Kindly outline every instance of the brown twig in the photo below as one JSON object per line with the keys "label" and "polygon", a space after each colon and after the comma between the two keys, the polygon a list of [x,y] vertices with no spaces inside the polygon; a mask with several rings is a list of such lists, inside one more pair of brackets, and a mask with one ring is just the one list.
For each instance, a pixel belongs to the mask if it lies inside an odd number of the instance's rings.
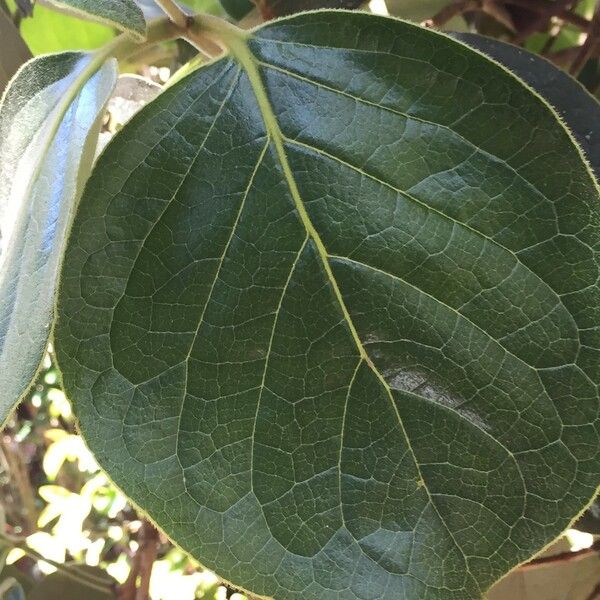
{"label": "brown twig", "polygon": [[588,29],[590,25],[590,21],[569,9],[565,8],[561,3],[548,0],[503,0],[505,4],[509,4],[530,10],[541,14],[547,17],[556,16],[584,30]]}
{"label": "brown twig", "polygon": [[[580,46],[574,46],[550,53],[546,54],[546,58],[558,66],[568,71],[569,66],[580,52],[581,48]],[[588,58],[595,58],[600,56],[600,48],[596,48]]]}
{"label": "brown twig", "polygon": [[[561,1],[541,0],[504,0],[495,2],[499,5],[514,5],[538,13],[540,17],[535,24],[544,23],[552,17],[557,17],[576,26],[585,31],[589,29],[591,23],[588,19],[570,10],[574,0]],[[472,11],[481,11],[485,9],[481,0],[454,0],[456,1],[444,7],[434,16],[422,23],[428,27],[442,27],[456,16]],[[490,5],[488,1],[485,12],[490,13]]]}
{"label": "brown twig", "polygon": [[149,591],[150,581],[153,565],[157,557],[159,541],[159,534],[155,527],[147,521],[144,521],[140,531],[140,545],[137,552],[140,556],[139,567],[139,575],[140,581],[135,600],[149,600]]}
{"label": "brown twig", "polygon": [[589,29],[591,22],[584,17],[574,12],[569,10],[565,10],[560,12],[557,16],[564,21],[569,23],[585,31]]}
{"label": "brown twig", "polygon": [[[517,44],[522,44],[528,39],[530,35],[539,31],[544,31],[548,26],[551,20],[561,14],[570,10],[573,6],[575,0],[555,0],[548,5],[542,4],[535,10],[536,16],[524,27],[520,29],[513,42]],[[531,10],[531,8],[528,3],[522,7]],[[516,5],[517,3],[507,0],[506,3]]]}
{"label": "brown twig", "polygon": [[541,557],[530,561],[520,566],[519,571],[525,571],[541,567],[550,566],[555,566],[562,563],[580,560],[594,555],[598,555],[600,551],[600,540],[596,540],[590,547],[581,550],[564,552],[554,555]]}
{"label": "brown twig", "polygon": [[587,62],[594,54],[598,49],[600,38],[600,1],[596,6],[588,32],[586,39],[571,66],[569,70],[570,73],[575,76],[579,74]]}
{"label": "brown twig", "polygon": [[159,534],[155,527],[144,519],[140,528],[138,541],[139,545],[133,557],[131,569],[128,577],[124,584],[120,586],[118,592],[118,600],[149,600],[149,591],[150,581],[153,565],[157,557],[159,540]]}
{"label": "brown twig", "polygon": [[29,471],[18,444],[8,436],[3,436],[0,440],[0,453],[2,457],[1,463],[5,463],[5,468],[10,475],[12,486],[17,493],[20,500],[20,520],[23,526],[23,531],[28,534],[34,532],[37,528],[37,513],[35,505],[35,496],[29,476]]}

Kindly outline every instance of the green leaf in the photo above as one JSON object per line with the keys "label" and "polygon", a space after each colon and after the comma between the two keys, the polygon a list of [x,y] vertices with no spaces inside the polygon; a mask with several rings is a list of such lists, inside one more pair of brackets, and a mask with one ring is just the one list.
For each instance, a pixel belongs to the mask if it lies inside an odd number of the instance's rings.
{"label": "green leaf", "polygon": [[351,9],[358,8],[363,2],[363,0],[252,0],[256,5],[265,19],[271,19],[277,17],[294,14],[302,11],[319,9],[323,8],[334,9]]}
{"label": "green leaf", "polygon": [[[476,34],[462,33],[453,36],[490,56],[503,64],[529,84],[547,100],[559,113],[583,150],[597,178],[600,177],[600,104],[577,81],[545,59],[535,55],[517,46]],[[577,529],[595,534],[600,534],[600,501],[596,500],[573,525]]]}
{"label": "green leaf", "polygon": [[250,0],[221,0],[221,4],[226,12],[235,20],[240,20],[245,16],[253,9],[254,5]]}
{"label": "green leaf", "polygon": [[597,178],[600,178],[600,104],[580,83],[545,59],[514,45],[476,34],[466,33],[454,33],[454,37],[481,51],[500,62],[525,81],[544,97],[558,112],[564,120],[589,160]]}
{"label": "green leaf", "polygon": [[0,423],[4,423],[14,405],[27,390],[43,357],[54,315],[55,292],[64,244],[74,207],[91,168],[103,108],[116,82],[117,71],[114,59],[100,65],[95,57],[78,53],[42,56],[27,63],[8,87],[0,107],[0,217],[2,236],[2,254],[0,258]]}
{"label": "green leaf", "polygon": [[142,41],[146,36],[146,23],[144,15],[141,9],[134,0],[50,0],[51,4],[83,17],[114,27],[131,34]]}
{"label": "green leaf", "polygon": [[[385,0],[388,11],[392,15],[419,23],[431,18],[437,13],[449,4],[447,0]],[[444,30],[462,31],[466,30],[467,26],[463,16],[458,15],[452,18],[449,22],[444,25]]]}
{"label": "green leaf", "polygon": [[27,61],[31,56],[29,50],[20,35],[18,30],[14,25],[9,17],[4,11],[0,9],[0,96],[9,81],[21,65]]}
{"label": "green leaf", "polygon": [[600,209],[598,187],[578,148],[547,104],[507,70],[451,38],[407,23],[360,13],[322,11],[289,18],[254,31],[248,43],[225,33],[234,55],[203,67],[164,92],[117,135],[98,164],[76,216],[62,278],[56,346],[66,388],[92,452],[117,484],[190,554],[231,582],[276,600],[426,598],[430,600],[477,600],[494,581],[556,537],[591,498],[600,480],[599,404],[600,362]]}
{"label": "green leaf", "polygon": [[[74,578],[59,571],[49,575],[33,588],[28,596],[28,600],[82,600],[103,600],[116,599],[116,594],[111,590],[117,583],[106,572],[97,567],[90,567],[86,565],[77,565],[76,568],[83,574],[81,579]],[[91,578],[93,585],[87,583]],[[71,569],[75,568],[71,564]]]}
{"label": "green leaf", "polygon": [[187,12],[197,13],[202,12],[215,14],[216,13],[222,13],[222,11],[219,0],[181,0],[181,4],[185,5],[192,10]]}
{"label": "green leaf", "polygon": [[[202,12],[213,14],[220,14],[223,12],[218,0],[180,0],[178,3],[184,12],[191,14]],[[135,0],[143,12],[147,20],[151,20],[165,15],[164,11],[158,6],[154,0]]]}
{"label": "green leaf", "polygon": [[34,8],[32,18],[23,19],[20,27],[21,35],[34,55],[71,50],[89,50],[99,48],[115,37],[115,31],[103,25],[85,21],[45,7],[37,3]]}

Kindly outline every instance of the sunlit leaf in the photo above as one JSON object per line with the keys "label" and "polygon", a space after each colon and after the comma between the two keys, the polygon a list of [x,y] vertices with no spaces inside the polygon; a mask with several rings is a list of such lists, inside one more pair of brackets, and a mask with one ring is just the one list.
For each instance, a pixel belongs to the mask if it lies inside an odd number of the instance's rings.
{"label": "sunlit leaf", "polygon": [[493,582],[555,538],[591,498],[600,478],[599,405],[600,361],[600,205],[597,185],[577,146],[548,104],[505,69],[449,37],[402,22],[360,13],[322,11],[283,20],[232,43],[233,55],[203,67],[164,92],[118,134],[101,158],[76,216],[62,280],[56,347],[64,383],[89,446],[112,479],[180,545],[204,565],[241,587],[278,600],[426,598],[430,600],[478,600]]}
{"label": "sunlit leaf", "polygon": [[76,53],[40,57],[27,63],[7,88],[0,107],[0,225],[2,235],[2,253],[0,257],[0,424],[5,421],[14,405],[27,390],[43,358],[54,316],[55,293],[64,243],[72,213],[92,164],[102,111],[116,80],[116,64],[114,60],[98,65],[93,57]]}
{"label": "sunlit leaf", "polygon": [[86,447],[81,437],[77,435],[72,435],[66,434],[51,444],[48,448],[43,459],[43,468],[49,480],[52,481],[56,478],[62,466],[65,461],[78,461],[80,471],[95,472],[98,468],[94,458]]}
{"label": "sunlit leaf", "polygon": [[34,55],[71,50],[89,50],[101,47],[115,36],[115,31],[107,26],[82,20],[78,18],[61,13],[36,3],[32,18],[23,19],[20,28],[21,34]]}
{"label": "sunlit leaf", "polygon": [[[66,556],[66,549],[62,541],[46,532],[39,531],[28,536],[27,541],[28,546],[46,558],[55,562],[64,563]],[[46,561],[39,561],[38,566],[43,573],[48,574],[55,572],[56,568]]]}
{"label": "sunlit leaf", "polygon": [[[388,11],[392,15],[419,23],[431,18],[437,13],[449,4],[448,0],[385,0]],[[466,24],[464,18],[460,15],[453,18],[443,26],[446,29],[456,31],[462,31],[466,29]]]}

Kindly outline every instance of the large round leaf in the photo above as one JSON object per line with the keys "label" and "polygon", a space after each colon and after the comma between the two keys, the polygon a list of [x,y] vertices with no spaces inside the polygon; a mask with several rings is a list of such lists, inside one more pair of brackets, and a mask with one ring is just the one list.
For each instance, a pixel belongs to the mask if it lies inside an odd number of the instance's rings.
{"label": "large round leaf", "polygon": [[[544,97],[557,111],[572,132],[588,160],[596,176],[600,176],[600,103],[577,81],[545,59],[517,46],[473,33],[454,33],[453,36],[496,59],[523,79]],[[595,534],[600,534],[600,500],[597,499],[581,516],[573,525],[575,529],[579,529]]]}
{"label": "large round leaf", "polygon": [[600,176],[600,104],[579,82],[547,60],[520,47],[475,33],[452,33],[453,36],[490,56],[511,70],[535,89],[555,108],[573,134],[588,159],[596,177]]}
{"label": "large round leaf", "polygon": [[163,93],[118,135],[100,160],[78,212],[65,261],[56,343],[65,383],[89,445],[110,475],[177,543],[229,581],[276,599],[478,599],[489,585],[560,533],[593,494],[599,481],[600,290],[599,286],[600,212],[597,186],[575,143],[544,101],[502,67],[448,37],[398,21],[358,13],[316,12],[280,21],[257,30],[248,43],[233,42],[234,55],[202,68]]}

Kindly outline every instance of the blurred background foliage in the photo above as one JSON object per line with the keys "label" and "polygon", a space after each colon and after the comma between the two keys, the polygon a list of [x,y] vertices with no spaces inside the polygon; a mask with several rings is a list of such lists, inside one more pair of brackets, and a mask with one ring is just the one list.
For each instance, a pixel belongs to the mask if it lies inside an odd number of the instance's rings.
{"label": "blurred background foliage", "polygon": [[[140,516],[103,473],[77,433],[70,405],[60,387],[59,375],[50,352],[46,357],[42,371],[28,399],[19,406],[0,438],[0,499],[7,536],[0,554],[0,564],[4,565],[0,580],[0,598],[20,598],[17,585],[3,590],[3,585],[12,580],[20,586],[27,598],[72,600],[82,598],[84,591],[88,600],[107,598],[114,598],[116,586],[127,586],[132,565],[142,546],[151,543],[152,574],[148,584],[152,600],[192,600],[199,597],[208,600],[243,600],[242,596],[221,585],[213,574],[198,568],[178,549],[174,547]],[[87,571],[75,571],[74,577],[44,577],[57,572],[57,566],[67,563],[72,570],[74,564],[88,566]],[[89,585],[85,573],[102,580],[98,588]]]}
{"label": "blurred background foliage", "polygon": [[[164,600],[241,600],[245,597],[220,582],[215,575],[197,566],[144,519],[102,472],[78,434],[68,399],[64,397],[51,346],[38,379],[26,400],[18,408],[0,436],[0,546],[0,600],[69,600],[73,599]],[[267,18],[317,6],[357,8],[400,17],[451,31],[475,32],[519,45],[544,57],[580,80],[594,96],[600,88],[600,2],[589,0],[375,0],[255,0],[181,0],[190,11],[203,11],[237,20],[248,28]],[[491,591],[489,600],[600,600],[600,503],[589,509],[576,526],[542,556],[512,573]],[[72,17],[43,0],[0,0],[0,92],[19,65],[32,55],[71,50],[94,50],[118,34],[108,27]],[[130,59],[122,68],[124,73],[109,104],[99,148],[103,147],[133,114],[160,91],[161,87],[189,61],[199,62],[195,49],[185,42],[165,43]],[[152,0],[137,0],[149,20],[163,14]]]}

